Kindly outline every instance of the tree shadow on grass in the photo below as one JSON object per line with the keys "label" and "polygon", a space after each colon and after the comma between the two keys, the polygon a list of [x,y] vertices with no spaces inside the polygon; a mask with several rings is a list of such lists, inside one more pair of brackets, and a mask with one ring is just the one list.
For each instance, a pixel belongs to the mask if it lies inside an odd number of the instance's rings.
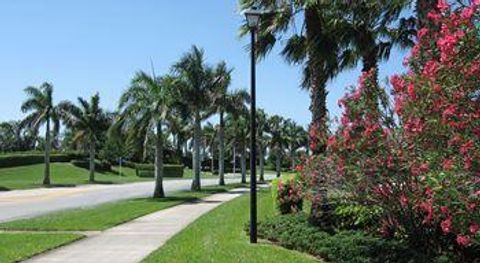
{"label": "tree shadow on grass", "polygon": [[140,198],[136,200],[146,200],[149,202],[191,202],[195,202],[201,200],[197,197],[191,196],[166,196],[168,197],[160,198],[150,198],[144,199],[146,198]]}
{"label": "tree shadow on grass", "polygon": [[95,182],[90,182],[89,180],[88,184],[92,184],[95,185],[93,184],[105,185],[109,185],[116,184],[112,181],[108,181],[98,180],[93,181]]}
{"label": "tree shadow on grass", "polygon": [[0,192],[5,191],[9,191],[12,190],[8,188],[3,186],[0,186]]}
{"label": "tree shadow on grass", "polygon": [[49,184],[51,185],[46,185],[43,187],[48,188],[72,188],[78,186],[75,184]]}

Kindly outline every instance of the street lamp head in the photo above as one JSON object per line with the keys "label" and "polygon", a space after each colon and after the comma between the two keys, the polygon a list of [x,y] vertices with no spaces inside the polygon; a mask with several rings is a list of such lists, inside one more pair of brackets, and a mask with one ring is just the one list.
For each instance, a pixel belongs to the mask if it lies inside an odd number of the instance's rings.
{"label": "street lamp head", "polygon": [[260,20],[260,16],[264,13],[255,7],[252,8],[244,11],[244,14],[246,18],[248,26],[251,29],[255,29],[258,27]]}

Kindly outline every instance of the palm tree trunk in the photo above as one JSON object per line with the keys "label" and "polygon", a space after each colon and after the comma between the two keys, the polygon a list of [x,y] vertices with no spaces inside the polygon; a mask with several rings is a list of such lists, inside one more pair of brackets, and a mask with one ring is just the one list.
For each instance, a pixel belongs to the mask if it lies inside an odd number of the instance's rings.
{"label": "palm tree trunk", "polygon": [[90,140],[89,155],[89,173],[90,171],[89,180],[90,182],[94,182],[95,180],[94,173],[95,175],[95,141],[92,137]]}
{"label": "palm tree trunk", "polygon": [[213,176],[215,174],[214,163],[214,146],[213,143],[210,147],[211,151],[211,172]]}
{"label": "palm tree trunk", "polygon": [[50,129],[50,118],[48,115],[46,122],[45,141],[45,163],[44,172],[43,185],[50,185],[50,150],[51,146]]}
{"label": "palm tree trunk", "polygon": [[295,169],[295,152],[293,151],[292,150],[290,154],[291,162],[291,171],[294,171]]}
{"label": "palm tree trunk", "polygon": [[225,185],[224,174],[224,152],[225,148],[224,143],[224,113],[222,110],[220,113],[220,118],[219,137],[219,165],[218,163],[219,171],[219,185]]}
{"label": "palm tree trunk", "polygon": [[148,134],[147,134],[144,139],[143,146],[142,157],[142,161],[144,164],[147,160],[148,150]]}
{"label": "palm tree trunk", "polygon": [[235,176],[236,172],[236,148],[234,143],[233,150],[233,173]]}
{"label": "palm tree trunk", "polygon": [[[308,63],[307,69],[310,76],[310,83],[311,101],[310,110],[312,113],[312,119],[311,128],[314,132],[310,133],[314,136],[310,136],[310,144],[316,147],[311,149],[312,155],[316,155],[325,153],[326,149],[327,119],[328,110],[326,104],[327,91],[326,90],[326,83],[328,79],[322,72],[321,66],[316,62],[318,58],[321,58],[321,54],[312,49]],[[305,11],[305,20],[307,40],[313,45],[318,42],[315,36],[320,36],[323,25],[318,13],[318,10],[314,8],[307,8]],[[327,197],[327,187],[320,187],[318,193],[322,198],[321,202],[312,202],[310,217],[310,221],[315,224],[319,222],[320,211],[328,212],[329,208]],[[324,184],[325,182],[320,183]]]}
{"label": "palm tree trunk", "polygon": [[198,111],[195,116],[194,131],[194,145],[192,162],[193,162],[192,166],[194,173],[194,177],[192,183],[191,189],[194,191],[200,191],[201,189],[200,178],[200,155],[201,133],[201,122],[200,117]]}
{"label": "palm tree trunk", "polygon": [[281,176],[281,158],[280,151],[278,148],[276,151],[276,174],[277,178]]}
{"label": "palm tree trunk", "polygon": [[163,138],[162,125],[160,121],[157,124],[156,149],[155,147],[155,185],[153,197],[156,198],[161,198],[165,197],[163,186],[163,151]]}
{"label": "palm tree trunk", "polygon": [[259,158],[260,158],[259,162],[260,170],[260,179],[259,177],[260,182],[264,182],[265,181],[264,176],[264,150],[263,145],[260,145]]}
{"label": "palm tree trunk", "polygon": [[[311,101],[310,110],[312,113],[312,120],[311,127],[315,130],[313,138],[310,139],[314,141],[315,148],[311,150],[314,155],[324,153],[326,149],[326,138],[322,138],[327,134],[327,114],[328,112],[326,102],[327,93],[326,86],[327,78],[324,76],[321,63],[316,62],[323,56],[320,52],[316,52],[317,49],[312,49],[309,53],[310,60],[307,63],[307,69],[310,76],[310,89]],[[310,45],[314,46],[318,45],[318,40],[315,36],[320,36],[323,24],[316,8],[313,7],[305,9],[305,15],[306,37]]]}
{"label": "palm tree trunk", "polygon": [[242,183],[246,183],[246,147],[244,146],[242,146],[241,157],[241,181]]}

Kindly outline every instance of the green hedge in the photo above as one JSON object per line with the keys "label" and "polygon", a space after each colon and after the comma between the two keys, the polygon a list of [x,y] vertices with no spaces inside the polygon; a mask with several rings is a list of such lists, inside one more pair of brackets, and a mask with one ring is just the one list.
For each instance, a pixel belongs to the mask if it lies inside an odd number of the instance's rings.
{"label": "green hedge", "polygon": [[[184,167],[183,165],[165,164],[164,167],[164,177],[181,178],[183,177]],[[136,169],[136,173],[138,177],[147,177],[154,178],[155,168],[153,164],[136,164],[135,169]]]}
{"label": "green hedge", "polygon": [[362,231],[341,231],[331,234],[324,232],[308,223],[308,215],[304,214],[297,214],[293,215],[285,215],[269,218],[259,223],[258,228],[258,236],[263,239],[267,239],[287,248],[311,254],[322,259],[327,262],[346,263],[401,263],[424,262],[436,262],[421,258],[422,254],[411,249],[405,244],[399,241],[393,240],[387,240],[372,236],[367,234]]}
{"label": "green hedge", "polygon": [[[44,163],[44,153],[13,153],[9,154],[0,155],[0,168],[12,167],[28,165]],[[83,158],[85,155],[75,152],[73,153],[51,153],[50,158],[51,162],[70,162],[71,160]]]}
{"label": "green hedge", "polygon": [[[99,171],[102,172],[107,171],[111,171],[111,164],[108,162],[103,161],[95,160],[95,171]],[[71,163],[73,165],[80,168],[86,169],[90,169],[90,164],[89,160],[81,159],[83,160],[72,160]]]}

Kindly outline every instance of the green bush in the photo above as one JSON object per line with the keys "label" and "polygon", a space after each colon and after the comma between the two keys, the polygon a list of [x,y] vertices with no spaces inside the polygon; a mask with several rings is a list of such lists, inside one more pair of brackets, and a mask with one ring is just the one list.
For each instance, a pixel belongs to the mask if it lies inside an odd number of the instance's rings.
{"label": "green bush", "polygon": [[[18,153],[6,154],[0,155],[0,168],[3,168],[20,166],[36,164],[44,163],[44,153],[38,152],[28,152],[26,153]],[[83,154],[76,152],[70,152],[68,153],[51,153],[50,158],[51,162],[69,162],[74,159],[84,158]]]}
{"label": "green bush", "polygon": [[[103,161],[95,160],[95,171],[101,172],[110,171],[111,171],[111,165],[109,162]],[[72,160],[70,163],[75,166],[81,168],[86,169],[90,169],[90,164],[89,160],[84,159],[78,160],[79,159],[75,160]]]}
{"label": "green bush", "polygon": [[[177,178],[181,178],[183,177],[184,167],[183,165],[169,164],[165,164],[164,167],[164,171],[163,175],[164,177]],[[135,167],[137,176],[140,177],[146,177],[153,178],[155,174],[155,166],[152,164],[136,164]]]}
{"label": "green bush", "polygon": [[307,215],[303,213],[298,213],[270,218],[258,224],[258,234],[260,238],[267,239],[287,248],[293,249],[307,253],[331,262],[346,263],[384,263],[393,262],[397,263],[418,262],[432,262],[421,257],[421,254],[410,249],[403,243],[393,240],[387,240],[371,236],[361,231],[342,231],[331,234],[324,232],[318,228],[309,224]]}

